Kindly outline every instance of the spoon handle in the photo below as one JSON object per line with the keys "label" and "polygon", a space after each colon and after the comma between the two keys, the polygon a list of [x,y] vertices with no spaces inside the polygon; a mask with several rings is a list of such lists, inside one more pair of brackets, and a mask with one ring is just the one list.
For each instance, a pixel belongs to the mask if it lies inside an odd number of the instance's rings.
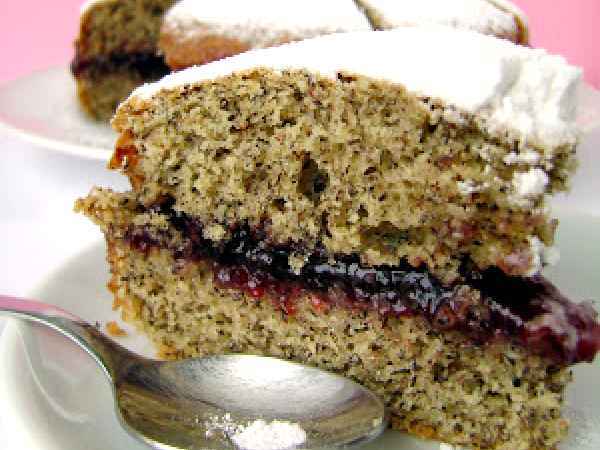
{"label": "spoon handle", "polygon": [[39,302],[0,295],[0,315],[5,315],[42,324],[62,334],[76,343],[90,355],[98,363],[109,378],[115,381],[117,373],[130,361],[136,358],[126,349],[113,341],[100,332],[97,328],[85,322],[81,319],[57,307]]}

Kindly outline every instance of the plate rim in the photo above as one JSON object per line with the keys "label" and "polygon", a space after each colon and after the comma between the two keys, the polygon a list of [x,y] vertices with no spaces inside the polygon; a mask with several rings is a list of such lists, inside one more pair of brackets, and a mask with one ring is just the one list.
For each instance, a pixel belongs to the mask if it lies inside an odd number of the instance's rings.
{"label": "plate rim", "polygon": [[[9,137],[19,139],[36,146],[71,156],[74,156],[90,160],[95,160],[108,161],[113,150],[94,145],[70,143],[54,138],[46,137],[34,132],[26,130],[11,123],[6,116],[0,115],[0,132]],[[0,84],[0,92],[10,89],[16,84],[25,82],[29,79],[42,76],[48,73],[54,73],[58,72],[69,73],[68,66],[61,64],[55,64],[42,69],[35,70],[6,82]]]}

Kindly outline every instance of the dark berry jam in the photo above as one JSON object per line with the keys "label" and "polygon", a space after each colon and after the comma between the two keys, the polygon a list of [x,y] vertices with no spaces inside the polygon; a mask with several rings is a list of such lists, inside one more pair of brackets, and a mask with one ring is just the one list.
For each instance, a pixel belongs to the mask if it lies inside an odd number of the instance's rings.
{"label": "dark berry jam", "polygon": [[173,227],[179,234],[177,239],[139,227],[129,229],[126,239],[134,249],[147,253],[151,248],[169,248],[176,260],[207,261],[212,264],[216,286],[242,291],[256,299],[267,298],[287,314],[294,314],[296,298],[309,293],[315,310],[323,311],[335,306],[361,310],[375,310],[385,320],[393,316],[420,316],[426,318],[435,331],[459,330],[478,345],[502,339],[524,346],[534,353],[554,359],[559,365],[592,360],[600,348],[600,325],[596,322],[597,313],[589,303],[576,304],[568,300],[547,280],[541,276],[526,278],[508,276],[499,269],[477,270],[466,260],[461,269],[462,280],[451,285],[445,285],[429,273],[424,266],[414,268],[404,261],[396,266],[364,267],[356,255],[338,255],[332,258],[322,250],[312,254],[298,274],[288,265],[288,256],[295,250],[292,246],[272,244],[263,230],[240,226],[232,230],[231,238],[225,243],[217,244],[203,237],[202,226],[198,221],[172,209],[172,200],[167,199],[151,208],[156,213],[167,215]]}
{"label": "dark berry jam", "polygon": [[98,56],[84,60],[78,53],[71,64],[71,72],[76,76],[80,76],[86,71],[91,71],[97,73],[102,73],[108,71],[112,71],[124,67],[136,70],[144,79],[150,79],[159,78],[169,73],[169,69],[166,65],[162,56],[158,56],[152,52],[139,52],[135,53],[115,53],[108,55]]}

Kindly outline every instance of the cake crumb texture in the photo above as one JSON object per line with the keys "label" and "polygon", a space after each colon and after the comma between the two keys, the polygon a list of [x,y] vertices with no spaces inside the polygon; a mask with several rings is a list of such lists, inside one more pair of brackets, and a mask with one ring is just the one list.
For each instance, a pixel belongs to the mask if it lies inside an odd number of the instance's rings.
{"label": "cake crumb texture", "polygon": [[121,54],[147,52],[155,52],[162,19],[166,10],[176,2],[173,0],[105,0],[92,3],[81,12],[79,35],[75,45],[78,56],[83,59],[90,59],[95,57],[113,54]]}

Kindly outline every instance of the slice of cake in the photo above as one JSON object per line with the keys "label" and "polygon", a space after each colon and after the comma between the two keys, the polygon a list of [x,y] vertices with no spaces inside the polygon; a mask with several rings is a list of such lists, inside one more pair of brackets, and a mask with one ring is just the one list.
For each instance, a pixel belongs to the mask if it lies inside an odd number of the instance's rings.
{"label": "slice of cake", "polygon": [[94,118],[101,120],[109,120],[113,115],[117,105],[129,95],[133,89],[147,81],[156,80],[169,73],[163,59],[157,52],[157,41],[164,12],[176,1],[172,0],[93,0],[87,2],[82,8],[79,33],[75,45],[75,57],[71,65],[77,86],[77,94],[84,111]]}
{"label": "slice of cake", "polygon": [[470,30],[510,40],[516,43],[528,44],[528,34],[527,20],[523,12],[513,4],[505,0],[356,0],[357,4],[365,11],[374,29],[390,29],[402,26],[429,25],[441,25]]}
{"label": "slice of cake", "polygon": [[310,0],[298,1],[262,0],[252,1],[228,0],[214,1],[180,0],[166,15],[161,32],[160,45],[170,69],[175,70],[209,62],[256,48],[264,48],[288,42],[344,31],[365,31],[371,29],[369,22],[352,0]]}
{"label": "slice of cake", "polygon": [[117,111],[113,124],[120,136],[110,165],[127,173],[133,189],[125,194],[97,188],[75,206],[102,227],[107,242],[114,306],[152,338],[162,356],[177,358],[232,352],[266,354],[315,365],[356,379],[386,399],[395,429],[475,448],[514,450],[554,448],[568,430],[560,411],[572,364],[593,360],[600,346],[600,328],[592,305],[572,303],[538,273],[551,252],[556,222],[548,213],[544,197],[566,188],[573,165],[577,134],[574,124],[574,101],[581,74],[561,58],[472,32],[412,27],[392,31],[338,34],[246,53],[170,75],[158,83],[139,88]]}
{"label": "slice of cake", "polygon": [[242,0],[210,1],[181,1],[169,14],[160,40],[162,49],[158,48],[159,33],[166,11],[177,2],[173,0],[90,0],[82,8],[79,33],[75,45],[75,57],[70,67],[77,83],[77,94],[84,111],[93,118],[106,121],[112,117],[117,105],[129,95],[133,89],[146,82],[157,80],[169,72],[163,51],[172,69],[199,64],[242,52],[250,48],[262,47],[340,31],[370,30],[370,24],[361,11],[357,9],[352,0],[340,0],[293,2],[282,2],[278,0],[262,0],[250,2]]}
{"label": "slice of cake", "polygon": [[282,2],[278,0],[263,0],[252,2],[241,2],[237,0],[226,0],[218,2],[199,2],[195,0],[181,0],[166,14],[159,44],[171,69],[177,70],[209,62],[256,48],[263,48],[291,41],[309,38],[334,32],[395,28],[400,26],[432,24],[445,25],[468,29],[522,43],[527,43],[527,28],[525,16],[507,1],[502,3],[485,0],[448,0],[440,1],[402,0],[364,1],[340,0],[326,1],[312,0],[301,2]]}

